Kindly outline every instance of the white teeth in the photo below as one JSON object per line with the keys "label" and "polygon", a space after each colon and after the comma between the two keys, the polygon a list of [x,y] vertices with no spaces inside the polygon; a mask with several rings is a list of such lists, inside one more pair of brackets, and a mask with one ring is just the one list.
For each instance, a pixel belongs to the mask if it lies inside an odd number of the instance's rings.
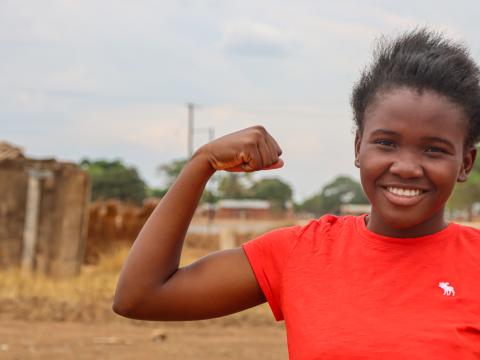
{"label": "white teeth", "polygon": [[392,187],[388,187],[387,190],[392,193],[396,195],[410,197],[417,196],[421,194],[421,191],[417,189],[405,189]]}

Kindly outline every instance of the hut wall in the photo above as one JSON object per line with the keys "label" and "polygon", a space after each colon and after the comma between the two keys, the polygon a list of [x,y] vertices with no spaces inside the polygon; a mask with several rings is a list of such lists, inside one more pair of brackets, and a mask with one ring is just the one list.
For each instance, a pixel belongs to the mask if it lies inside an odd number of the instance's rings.
{"label": "hut wall", "polygon": [[0,267],[19,266],[22,262],[22,248],[24,244],[24,233],[28,187],[28,180],[32,171],[43,174],[39,179],[40,189],[40,198],[38,216],[38,227],[36,235],[36,241],[32,265],[32,270],[56,277],[68,277],[79,273],[83,258],[85,246],[87,215],[87,204],[89,197],[89,180],[87,174],[76,165],[48,160],[37,161],[33,160],[0,161],[0,185],[4,190],[0,196],[0,232],[0,253]]}
{"label": "hut wall", "polygon": [[4,268],[16,265],[18,265],[21,257],[25,216],[26,196],[26,192],[28,181],[28,174],[22,161],[5,160],[0,162],[0,259],[0,268]]}

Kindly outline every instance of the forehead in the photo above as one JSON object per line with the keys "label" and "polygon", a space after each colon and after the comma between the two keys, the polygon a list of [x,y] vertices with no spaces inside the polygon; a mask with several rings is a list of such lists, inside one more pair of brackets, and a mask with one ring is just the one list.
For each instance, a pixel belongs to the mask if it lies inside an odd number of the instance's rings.
{"label": "forehead", "polygon": [[421,137],[429,136],[448,137],[450,141],[459,143],[462,145],[465,140],[467,129],[467,121],[463,111],[460,107],[445,97],[435,92],[425,90],[421,92],[406,88],[399,88],[377,95],[375,100],[366,110],[363,122],[363,132],[365,135],[373,132],[380,128],[398,133],[400,135],[411,136],[417,135]]}

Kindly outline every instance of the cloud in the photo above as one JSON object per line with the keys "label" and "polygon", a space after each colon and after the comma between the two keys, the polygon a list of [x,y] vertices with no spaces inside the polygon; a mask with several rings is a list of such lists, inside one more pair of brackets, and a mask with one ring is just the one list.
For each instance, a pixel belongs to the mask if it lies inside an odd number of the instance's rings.
{"label": "cloud", "polygon": [[75,115],[76,120],[70,131],[80,137],[88,140],[88,146],[100,146],[106,143],[126,143],[141,146],[159,154],[163,151],[175,150],[180,153],[184,144],[186,144],[186,110],[181,107],[172,105],[162,105],[140,103],[121,107],[117,106],[110,108],[99,108],[88,111],[81,112]]}
{"label": "cloud", "polygon": [[[153,170],[158,165],[186,155],[187,100],[201,104],[195,114],[195,128],[214,127],[217,136],[256,124],[263,124],[279,141],[285,152],[286,166],[277,173],[291,182],[300,197],[312,193],[338,173],[355,173],[352,157],[351,113],[348,104],[352,83],[358,78],[358,72],[370,58],[370,45],[377,36],[425,25],[468,40],[472,45],[472,53],[479,54],[476,7],[465,1],[441,4],[432,0],[395,2],[359,1],[320,2],[301,0],[294,3],[270,0],[237,2],[213,0],[201,1],[184,0],[175,2],[140,0],[135,2],[86,0],[0,1],[0,112],[2,137],[24,146],[28,152],[41,156],[48,154],[70,159],[107,157],[119,157],[137,166],[152,184],[156,181]],[[209,140],[206,130],[195,133],[195,148]]]}
{"label": "cloud", "polygon": [[223,37],[221,41],[221,46],[228,52],[232,54],[248,57],[273,58],[277,58],[286,56],[290,53],[290,49],[293,44],[291,36],[287,33],[269,24],[257,22],[235,22],[226,25],[223,33]]}
{"label": "cloud", "polygon": [[376,34],[377,30],[373,27],[369,25],[365,24],[360,24],[350,23],[342,21],[337,21],[322,19],[315,22],[318,29],[318,33],[323,33],[327,32],[328,36],[331,37],[333,33],[341,38],[356,39],[361,39],[370,38]]}
{"label": "cloud", "polygon": [[48,89],[60,91],[64,90],[89,91],[97,89],[100,85],[91,71],[85,64],[74,64],[61,70],[52,72],[46,80],[45,85]]}
{"label": "cloud", "polygon": [[446,22],[438,21],[428,21],[420,16],[416,17],[410,15],[406,16],[379,8],[372,8],[370,12],[372,16],[372,19],[379,20],[382,26],[386,26],[391,29],[404,30],[412,30],[416,28],[423,27],[439,31],[452,38],[459,40],[463,38],[466,35],[455,26]]}

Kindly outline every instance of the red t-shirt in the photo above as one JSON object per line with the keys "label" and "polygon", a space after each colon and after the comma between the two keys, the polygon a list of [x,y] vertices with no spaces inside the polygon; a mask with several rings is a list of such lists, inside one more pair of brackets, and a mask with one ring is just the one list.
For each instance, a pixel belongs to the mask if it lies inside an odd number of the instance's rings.
{"label": "red t-shirt", "polygon": [[453,223],[436,234],[417,238],[390,238],[373,233],[366,228],[364,216],[356,217],[351,216],[339,217],[328,215],[305,225],[274,230],[244,244],[243,247],[257,279],[277,321],[285,320],[290,360],[336,359],[388,359],[393,360],[410,359],[480,359],[480,231]]}

